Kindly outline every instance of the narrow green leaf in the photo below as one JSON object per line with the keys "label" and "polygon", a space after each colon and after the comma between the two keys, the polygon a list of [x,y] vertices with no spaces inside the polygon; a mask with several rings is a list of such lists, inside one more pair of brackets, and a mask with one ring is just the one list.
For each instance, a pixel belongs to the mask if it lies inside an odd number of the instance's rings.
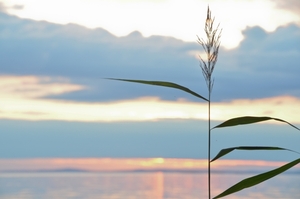
{"label": "narrow green leaf", "polygon": [[240,146],[238,147],[234,147],[222,149],[211,161],[212,162],[229,153],[233,151],[234,150],[285,150],[293,152],[300,154],[300,153],[297,152],[289,149],[279,147],[265,146]]}
{"label": "narrow green leaf", "polygon": [[231,187],[213,198],[214,199],[220,198],[231,194],[256,185],[269,179],[274,177],[300,163],[300,158],[273,170],[254,176],[243,180],[236,184]]}
{"label": "narrow green leaf", "polygon": [[206,101],[208,101],[209,100],[200,95],[195,92],[194,92],[187,88],[177,84],[171,82],[157,81],[152,81],[138,80],[122,79],[108,78],[106,79],[114,80],[130,82],[145,84],[159,86],[168,87],[178,89],[184,91],[193,95]]}
{"label": "narrow green leaf", "polygon": [[244,117],[239,117],[230,119],[214,127],[213,129],[215,128],[219,128],[232,126],[243,125],[247,124],[256,123],[269,120],[274,120],[288,124],[298,130],[300,130],[299,128],[284,120],[276,118],[268,117],[264,117],[246,116],[242,116]]}

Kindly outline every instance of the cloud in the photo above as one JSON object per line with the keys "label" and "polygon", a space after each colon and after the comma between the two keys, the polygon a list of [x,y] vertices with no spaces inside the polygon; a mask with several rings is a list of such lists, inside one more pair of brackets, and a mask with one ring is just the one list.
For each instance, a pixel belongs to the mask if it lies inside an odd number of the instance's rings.
{"label": "cloud", "polygon": [[10,5],[8,6],[6,5],[2,2],[0,2],[0,12],[7,13],[7,12],[9,9],[12,10],[20,10],[24,9],[24,5],[16,4]]}
{"label": "cloud", "polygon": [[298,75],[300,71],[299,65],[300,61],[300,50],[297,45],[300,41],[300,27],[293,24],[292,25],[281,27],[270,33],[265,32],[261,27],[254,27],[246,29],[243,33],[245,38],[241,43],[239,47],[233,50],[227,51],[221,51],[219,61],[216,70],[216,89],[214,92],[229,96],[229,92],[235,98],[257,98],[281,95],[290,95],[299,96],[298,79]]}
{"label": "cloud", "polygon": [[[71,100],[46,99],[41,97],[50,95],[54,95],[83,90],[83,86],[62,82],[63,81],[56,82],[52,79],[45,77],[41,78],[37,77],[24,77],[2,76],[0,79],[0,95],[1,99],[0,106],[0,119],[16,119],[37,121],[50,120],[86,122],[112,122],[135,121],[152,121],[164,119],[178,119],[207,120],[207,103],[192,102],[184,100],[174,101],[168,101],[157,98],[149,97],[127,100],[122,100],[106,102],[94,102],[94,103],[70,101]],[[300,110],[294,107],[300,107],[300,99],[288,96],[252,100],[242,99],[225,102],[212,103],[212,108],[211,112],[212,120],[223,121],[235,117],[246,115],[279,117],[293,123],[300,123],[300,121],[297,116]]]}
{"label": "cloud", "polygon": [[[300,2],[297,0],[273,0],[273,1],[279,9],[284,9],[292,12],[296,15],[299,15],[300,11]],[[299,20],[298,22],[300,22]]]}
{"label": "cloud", "polygon": [[[65,0],[65,2],[44,0],[43,2],[35,0],[23,0],[24,9],[20,10],[10,10],[9,13],[24,18],[47,21],[60,24],[76,23],[86,27],[93,28],[101,27],[108,30],[118,36],[123,36],[127,35],[131,32],[137,30],[146,36],[157,35],[170,36],[189,41],[195,41],[195,34],[202,34],[202,27],[198,25],[204,23],[208,3],[212,9],[217,21],[221,23],[224,28],[222,45],[228,48],[235,48],[243,38],[241,32],[248,26],[260,26],[269,31],[273,31],[280,26],[299,21],[299,16],[282,9],[278,9],[272,0],[234,0],[226,1],[222,0],[210,1],[204,0],[200,1],[196,0],[189,0],[183,1],[179,0],[165,1],[109,1],[105,0],[93,1],[85,1],[81,0],[75,1]],[[15,4],[20,2],[17,0],[10,1],[5,4]]]}
{"label": "cloud", "polygon": [[[137,31],[123,37],[117,37],[103,29],[88,29],[74,24],[60,25],[16,18],[2,13],[1,17],[6,20],[1,21],[0,39],[2,43],[0,54],[4,57],[0,60],[1,74],[33,75],[42,76],[65,77],[77,84],[90,88],[74,93],[69,92],[59,96],[52,96],[47,98],[86,102],[94,102],[125,99],[132,99],[147,96],[158,96],[165,100],[175,100],[182,98],[192,101],[197,100],[193,97],[173,89],[157,88],[129,83],[123,83],[105,80],[100,78],[112,77],[172,81],[187,87],[205,96],[207,88],[203,79],[197,55],[203,53],[200,46],[195,42],[186,42],[171,37],[155,36],[145,37]],[[217,101],[249,98],[256,99],[287,95],[300,97],[300,91],[298,86],[299,63],[300,51],[298,45],[300,27],[291,23],[290,25],[281,27],[270,33],[259,27],[249,27],[243,32],[244,38],[240,46],[232,50],[220,49],[219,58],[214,75],[215,81],[213,100]]]}
{"label": "cloud", "polygon": [[[101,28],[89,29],[73,24],[63,25],[20,19],[0,12],[0,56],[1,88],[0,95],[0,121],[3,127],[1,143],[3,147],[1,157],[65,157],[69,156],[76,157],[106,156],[123,157],[153,157],[158,154],[162,157],[200,157],[199,150],[205,143],[199,145],[199,140],[206,140],[204,125],[202,120],[207,112],[207,106],[188,94],[177,90],[105,80],[101,77],[114,77],[172,81],[188,87],[204,96],[207,90],[196,55],[202,52],[199,45],[170,37],[158,36],[146,37],[138,31],[122,37],[118,37]],[[215,82],[213,94],[213,118],[218,121],[241,115],[265,115],[281,118],[293,123],[299,123],[298,111],[300,95],[299,83],[299,26],[292,24],[280,27],[273,32],[267,32],[259,27],[249,27],[243,32],[244,40],[237,48],[229,50],[222,48],[215,72]],[[253,136],[253,142],[258,145],[265,144],[261,141],[271,141],[270,145],[280,145],[285,135],[271,139],[260,132],[254,136],[251,128],[249,135],[239,135],[247,141]],[[230,129],[229,136],[222,137],[222,143],[226,138],[230,144],[234,141]],[[291,139],[286,146],[290,149],[292,141],[294,148],[298,146],[297,139]],[[280,131],[282,127],[277,126],[272,129],[262,129],[266,132]],[[195,128],[191,130],[187,119],[191,119]],[[84,149],[77,150],[81,143]],[[173,119],[168,124],[165,119]],[[207,154],[200,152],[203,158]],[[57,151],[52,151],[55,144]],[[181,123],[180,127],[173,125]]]}
{"label": "cloud", "polygon": [[23,5],[15,5],[10,8],[17,10],[21,10],[24,9],[25,6]]}
{"label": "cloud", "polygon": [[4,2],[0,2],[0,12],[4,12],[6,8],[4,4],[2,3]]}
{"label": "cloud", "polygon": [[0,88],[2,97],[21,98],[39,98],[47,96],[55,95],[59,95],[64,93],[78,91],[84,89],[84,87],[79,85],[69,84],[67,79],[61,78],[39,77],[33,76],[0,76]]}

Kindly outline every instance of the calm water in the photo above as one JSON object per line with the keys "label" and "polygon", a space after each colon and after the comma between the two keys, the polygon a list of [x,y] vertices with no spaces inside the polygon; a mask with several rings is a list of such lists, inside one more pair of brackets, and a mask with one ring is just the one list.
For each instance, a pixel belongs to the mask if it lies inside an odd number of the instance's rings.
{"label": "calm water", "polygon": [[[58,172],[54,173],[4,173],[0,174],[0,199],[63,199],[67,198],[78,199],[84,198],[85,199],[198,199],[207,197],[206,188],[206,174],[196,173],[165,173],[159,172],[133,173],[83,173],[74,172],[65,173]],[[300,198],[300,175],[284,174],[261,184],[256,187],[244,190],[242,192],[223,198],[244,199],[256,198],[263,199],[272,199],[276,198],[285,199],[291,199]],[[230,174],[213,174],[213,195],[215,195],[236,182],[244,178],[249,177],[249,174],[240,174],[236,175]]]}

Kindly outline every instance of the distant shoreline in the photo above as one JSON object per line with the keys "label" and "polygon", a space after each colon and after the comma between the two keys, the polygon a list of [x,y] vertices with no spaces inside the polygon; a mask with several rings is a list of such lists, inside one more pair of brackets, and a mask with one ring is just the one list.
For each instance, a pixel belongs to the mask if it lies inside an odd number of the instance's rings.
{"label": "distant shoreline", "polygon": [[[172,169],[147,169],[127,170],[103,171],[99,170],[100,171],[95,171],[79,169],[65,168],[67,169],[40,170],[8,170],[0,171],[0,176],[1,174],[14,173],[155,173],[159,172],[164,173],[172,173],[201,174],[206,174],[207,172],[206,170],[200,169],[196,170]],[[258,174],[265,171],[266,170],[241,170],[237,171],[229,170],[214,170],[216,171],[212,171],[212,173],[219,174],[234,174],[238,175],[243,174]],[[281,174],[293,174],[300,175],[300,169],[298,169],[294,171],[287,171]]]}

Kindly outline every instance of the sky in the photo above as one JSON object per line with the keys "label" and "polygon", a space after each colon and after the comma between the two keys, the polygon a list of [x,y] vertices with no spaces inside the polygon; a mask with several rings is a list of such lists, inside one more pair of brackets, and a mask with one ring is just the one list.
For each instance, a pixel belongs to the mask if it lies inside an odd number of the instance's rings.
{"label": "sky", "polygon": [[[176,0],[74,0],[70,1],[46,0],[1,0],[0,6],[0,124],[2,129],[0,133],[0,159],[37,158],[191,158],[204,159],[207,154],[207,103],[179,90],[108,80],[104,78],[123,78],[170,81],[187,87],[203,96],[207,96],[207,89],[199,64],[199,55],[204,56],[204,51],[196,41],[197,36],[204,37],[204,25],[208,3],[212,11],[216,24],[220,23],[222,30],[221,44],[218,61],[213,75],[215,81],[212,97],[212,124],[215,125],[230,118],[247,115],[276,117],[286,120],[300,127],[300,65],[300,4],[298,0],[215,0],[211,1],[193,0],[182,1]],[[213,130],[212,149],[214,155],[222,148],[244,145],[273,145],[299,151],[300,132],[289,126],[272,122],[239,127]],[[228,156],[229,159],[243,159],[289,161],[300,156],[283,150],[283,152],[248,153],[236,152]]]}

